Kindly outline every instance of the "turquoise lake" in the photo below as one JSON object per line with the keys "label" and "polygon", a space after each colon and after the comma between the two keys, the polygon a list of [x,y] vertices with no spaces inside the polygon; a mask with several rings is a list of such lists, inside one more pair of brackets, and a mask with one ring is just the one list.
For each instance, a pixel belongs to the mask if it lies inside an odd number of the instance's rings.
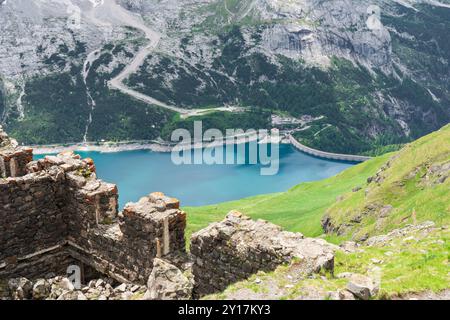
{"label": "turquoise lake", "polygon": [[89,157],[95,160],[98,177],[105,181],[117,184],[119,189],[120,209],[128,202],[138,201],[141,197],[155,191],[160,191],[172,197],[178,198],[183,206],[199,206],[240,199],[251,196],[284,191],[302,182],[320,180],[334,175],[355,164],[349,163],[319,159],[299,152],[290,145],[282,144],[280,150],[279,171],[277,175],[269,176],[260,175],[261,165],[252,165],[248,164],[240,165],[182,165],[178,166],[172,163],[171,153],[159,153],[145,150],[110,153],[88,152],[76,152],[83,157]]}

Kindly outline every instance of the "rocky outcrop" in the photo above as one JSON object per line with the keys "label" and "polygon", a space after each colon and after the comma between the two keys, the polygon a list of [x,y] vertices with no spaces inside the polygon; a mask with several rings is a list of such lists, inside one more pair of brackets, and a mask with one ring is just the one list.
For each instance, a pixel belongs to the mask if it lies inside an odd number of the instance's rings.
{"label": "rocky outcrop", "polygon": [[388,245],[393,240],[399,238],[405,238],[409,235],[419,232],[419,233],[428,234],[436,228],[435,223],[431,221],[427,221],[417,225],[407,225],[406,227],[399,229],[395,229],[385,235],[381,235],[370,237],[365,243],[365,245],[370,246],[384,246]]}
{"label": "rocky outcrop", "polygon": [[427,172],[421,179],[421,183],[426,186],[430,186],[434,185],[443,184],[450,176],[450,162],[444,162],[446,163],[432,165],[428,169],[427,167]]}
{"label": "rocky outcrop", "polygon": [[50,296],[51,292],[51,282],[45,279],[39,279],[34,283],[33,287],[33,291],[32,296],[34,300],[43,300]]}
{"label": "rocky outcrop", "polygon": [[[292,57],[299,56],[310,62],[322,64],[328,64],[331,56],[344,57],[371,66],[384,68],[388,69],[392,59],[391,38],[389,32],[369,9],[374,4],[364,1],[322,1],[312,0],[299,2],[295,1],[281,4],[273,0],[260,1],[257,6],[260,15],[267,19],[279,19],[284,22],[266,28],[263,37],[265,46],[272,51]],[[352,32],[343,31],[352,25]],[[367,21],[375,22],[371,24]]]}
{"label": "rocky outcrop", "polygon": [[191,236],[191,253],[194,259],[193,272],[195,279],[195,294],[200,296],[224,290],[230,284],[245,279],[261,270],[266,271],[275,270],[278,266],[296,259],[301,267],[299,270],[306,275],[324,269],[332,271],[334,267],[334,247],[323,240],[306,238],[299,233],[284,232],[280,227],[262,220],[254,221],[238,212],[231,211],[223,222],[215,223]]}
{"label": "rocky outcrop", "polygon": [[11,278],[8,282],[8,286],[10,294],[13,299],[18,300],[30,299],[32,296],[33,285],[32,282],[27,279],[23,277],[20,278],[12,279]]}
{"label": "rocky outcrop", "polygon": [[175,266],[166,261],[158,258],[154,260],[154,267],[147,284],[148,289],[144,297],[145,300],[187,300],[192,298],[193,285],[193,281],[179,269]]}

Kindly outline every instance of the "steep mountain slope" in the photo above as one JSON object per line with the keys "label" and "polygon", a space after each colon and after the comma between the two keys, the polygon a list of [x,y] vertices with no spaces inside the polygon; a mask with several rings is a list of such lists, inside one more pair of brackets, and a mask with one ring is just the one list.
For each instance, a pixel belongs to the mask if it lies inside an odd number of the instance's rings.
{"label": "steep mountain slope", "polygon": [[[284,1],[266,0],[167,0],[116,0],[123,8],[117,7],[115,0],[92,1],[86,0],[17,0],[0,4],[0,27],[2,34],[0,52],[0,73],[5,80],[7,99],[6,111],[1,120],[12,134],[26,143],[42,143],[93,140],[151,139],[158,137],[166,123],[173,128],[171,111],[163,110],[136,100],[125,91],[107,84],[129,64],[138,71],[123,79],[124,84],[160,106],[191,109],[231,106],[245,107],[272,112],[280,112],[297,117],[312,115],[319,119],[304,130],[296,132],[296,137],[306,144],[329,151],[360,153],[370,153],[383,146],[408,142],[449,122],[450,113],[448,37],[450,6],[448,1],[341,0],[337,1],[307,0]],[[157,41],[149,41],[149,31],[155,32]],[[44,97],[34,93],[39,90],[48,93]],[[87,83],[87,76],[98,79]],[[89,68],[95,62],[97,69]]]}
{"label": "steep mountain slope", "polygon": [[[212,1],[204,5],[173,8],[173,19],[163,25],[169,37],[163,39],[159,51],[149,57],[140,72],[131,77],[128,84],[137,90],[169,103],[191,107],[231,104],[281,110],[298,117],[307,114],[322,117],[307,130],[297,133],[297,137],[307,144],[330,151],[347,152],[365,152],[377,146],[406,142],[438,128],[449,121],[448,76],[448,56],[443,50],[447,45],[446,36],[448,8],[427,2],[412,2],[406,6],[394,1],[376,1],[377,7],[366,1]],[[153,5],[135,2],[135,9],[141,11],[161,12],[166,4]]]}
{"label": "steep mountain slope", "polygon": [[3,83],[1,79],[0,80],[0,114],[3,114],[5,108],[6,100],[5,102],[6,97],[4,93]]}
{"label": "steep mountain slope", "polygon": [[349,236],[355,239],[367,239],[370,235],[384,233],[391,230],[395,226],[410,224],[415,224],[422,221],[431,220],[439,225],[448,224],[450,220],[450,125],[441,130],[425,137],[405,147],[393,157],[373,176],[369,178],[367,184],[362,185],[360,190],[346,195],[337,203],[327,210],[326,216],[323,220],[323,225],[326,232]]}
{"label": "steep mountain slope", "polygon": [[131,27],[120,18],[121,11],[115,12],[114,0],[100,1],[102,7],[93,7],[93,2],[86,0],[73,1],[67,0],[20,0],[4,2],[0,7],[0,27],[2,36],[0,38],[0,74],[4,80],[7,96],[5,109],[1,120],[12,135],[27,144],[37,144],[54,143],[107,140],[150,139],[157,138],[164,124],[171,118],[172,114],[141,102],[108,87],[107,81],[117,74],[131,61],[138,50],[146,44],[146,40],[140,31]]}

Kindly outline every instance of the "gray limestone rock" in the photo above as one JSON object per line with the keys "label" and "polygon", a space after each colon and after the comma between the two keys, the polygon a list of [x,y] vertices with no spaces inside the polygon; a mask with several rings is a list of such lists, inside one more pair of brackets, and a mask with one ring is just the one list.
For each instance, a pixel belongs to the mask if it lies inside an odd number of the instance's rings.
{"label": "gray limestone rock", "polygon": [[148,289],[144,297],[145,300],[184,300],[192,298],[193,285],[191,280],[178,268],[164,260],[156,258],[154,261],[154,267],[148,281],[147,287]]}
{"label": "gray limestone rock", "polygon": [[11,279],[8,282],[8,287],[11,295],[14,300],[21,300],[30,299],[32,296],[33,285],[31,281],[23,277],[19,278]]}
{"label": "gray limestone rock", "polygon": [[39,279],[34,283],[33,287],[33,291],[32,293],[33,299],[38,300],[43,300],[47,298],[50,295],[51,291],[51,284],[45,279]]}
{"label": "gray limestone rock", "polygon": [[358,298],[363,300],[367,300],[373,297],[377,294],[379,290],[379,286],[369,277],[363,275],[357,274],[352,274],[346,287],[348,291],[349,291]]}

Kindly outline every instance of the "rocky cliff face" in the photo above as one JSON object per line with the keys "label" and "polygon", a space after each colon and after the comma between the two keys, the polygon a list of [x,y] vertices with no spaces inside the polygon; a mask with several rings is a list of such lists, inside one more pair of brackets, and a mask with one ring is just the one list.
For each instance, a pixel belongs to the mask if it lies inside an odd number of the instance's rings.
{"label": "rocky cliff face", "polygon": [[[247,27],[263,26],[259,50],[271,55],[281,54],[291,58],[302,58],[309,62],[327,65],[332,55],[366,63],[370,67],[382,67],[388,69],[391,64],[391,37],[386,27],[377,20],[381,19],[379,8],[373,1],[320,1],[316,0],[300,1],[250,0],[236,2],[226,1],[205,1],[191,0],[158,2],[158,1],[120,0],[123,6],[137,13],[143,14],[160,30],[173,34],[189,34],[206,45],[209,41],[204,37],[215,38],[214,33],[231,25],[239,25]],[[163,50],[180,51],[180,37],[167,37],[163,42],[179,44],[177,46],[167,45]],[[196,47],[189,47],[197,57],[209,54],[203,51],[199,42]],[[257,28],[249,28],[246,39],[250,41]],[[192,33],[193,29],[200,29],[202,33]],[[384,5],[383,1],[375,1],[379,6]]]}
{"label": "rocky cliff face", "polygon": [[[450,8],[448,1],[339,0],[335,1],[307,0],[297,1],[253,0],[238,1],[220,0],[184,0],[180,1],[106,0],[99,1],[77,0],[7,1],[0,6],[0,28],[2,32],[0,55],[0,73],[4,79],[8,98],[2,120],[17,137],[26,142],[60,142],[57,137],[34,139],[33,135],[44,125],[41,118],[55,117],[57,124],[62,116],[44,104],[32,92],[48,85],[50,77],[63,74],[71,77],[53,97],[64,104],[75,104],[61,92],[70,90],[83,98],[76,102],[77,125],[61,140],[78,142],[83,136],[91,140],[157,137],[167,119],[163,116],[144,119],[148,127],[157,127],[150,133],[133,130],[118,117],[106,126],[104,113],[116,114],[135,102],[128,95],[123,96],[114,108],[98,107],[103,112],[92,119],[90,91],[100,92],[98,99],[119,98],[105,84],[136,56],[138,49],[146,46],[142,30],[131,21],[130,14],[144,19],[146,26],[159,33],[161,39],[141,67],[126,80],[127,86],[161,102],[183,108],[218,107],[228,104],[282,110],[295,116],[314,115],[322,119],[297,136],[305,143],[329,151],[362,152],[385,145],[405,142],[436,129],[449,121],[449,53],[446,35],[449,26]],[[143,119],[138,110],[131,110],[127,116]]]}

